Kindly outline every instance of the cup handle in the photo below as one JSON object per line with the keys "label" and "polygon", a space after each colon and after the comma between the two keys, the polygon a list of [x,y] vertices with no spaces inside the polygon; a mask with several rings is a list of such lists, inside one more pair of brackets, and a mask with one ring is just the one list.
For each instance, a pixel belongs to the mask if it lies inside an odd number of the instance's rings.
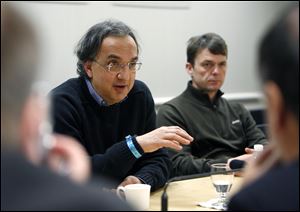
{"label": "cup handle", "polygon": [[125,199],[125,187],[121,186],[117,187],[117,188],[116,192],[118,197],[122,199]]}

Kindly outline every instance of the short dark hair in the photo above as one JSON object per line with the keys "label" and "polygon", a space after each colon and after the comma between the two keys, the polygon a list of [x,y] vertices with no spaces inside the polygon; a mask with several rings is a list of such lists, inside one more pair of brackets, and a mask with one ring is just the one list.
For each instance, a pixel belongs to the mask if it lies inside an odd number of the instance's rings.
{"label": "short dark hair", "polygon": [[139,54],[139,45],[137,41],[136,37],[132,29],[124,23],[120,21],[114,20],[106,20],[95,25],[90,28],[87,32],[80,40],[77,45],[75,49],[75,53],[78,59],[77,66],[77,73],[82,76],[89,78],[86,73],[83,67],[84,63],[89,60],[93,60],[96,56],[98,54],[99,48],[102,44],[103,40],[107,37],[112,36],[121,36],[119,37],[127,36],[131,36],[135,42],[137,46],[138,52]]}
{"label": "short dark hair", "polygon": [[198,53],[201,53],[201,51],[207,48],[212,54],[219,54],[224,55],[227,57],[228,52],[226,43],[222,37],[217,34],[213,33],[207,33],[200,36],[195,36],[191,38],[188,40],[187,53],[187,62],[191,63],[193,66],[196,57]]}
{"label": "short dark hair", "polygon": [[[263,82],[272,81],[278,85],[282,93],[287,109],[293,113],[299,121],[299,5],[293,5],[287,9],[280,18],[270,29],[262,39],[259,50],[259,74]],[[292,12],[296,12],[295,16],[292,24],[290,19]]]}

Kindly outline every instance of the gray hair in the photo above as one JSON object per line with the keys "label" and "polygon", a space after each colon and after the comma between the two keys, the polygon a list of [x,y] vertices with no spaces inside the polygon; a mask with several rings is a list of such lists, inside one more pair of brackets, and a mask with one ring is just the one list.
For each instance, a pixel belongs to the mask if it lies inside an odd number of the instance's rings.
{"label": "gray hair", "polygon": [[80,40],[75,49],[75,53],[78,59],[77,66],[77,73],[81,76],[85,76],[83,77],[89,78],[84,70],[83,65],[86,61],[94,59],[98,53],[103,41],[106,37],[113,36],[121,36],[119,37],[127,36],[131,36],[135,42],[137,46],[139,54],[139,46],[135,35],[134,34],[132,29],[124,23],[120,21],[114,20],[106,20],[95,25],[91,27],[88,31]]}

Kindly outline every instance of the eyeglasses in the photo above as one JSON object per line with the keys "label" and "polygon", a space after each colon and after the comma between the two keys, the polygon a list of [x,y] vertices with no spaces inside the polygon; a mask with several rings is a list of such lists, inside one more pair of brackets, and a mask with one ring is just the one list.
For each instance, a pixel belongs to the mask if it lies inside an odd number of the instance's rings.
{"label": "eyeglasses", "polygon": [[104,68],[107,71],[112,73],[116,73],[120,72],[127,66],[131,72],[135,72],[135,71],[139,70],[142,64],[141,62],[130,62],[126,64],[120,64],[116,62],[112,62],[107,65],[103,65],[98,62],[99,61],[93,60],[96,63],[100,66]]}

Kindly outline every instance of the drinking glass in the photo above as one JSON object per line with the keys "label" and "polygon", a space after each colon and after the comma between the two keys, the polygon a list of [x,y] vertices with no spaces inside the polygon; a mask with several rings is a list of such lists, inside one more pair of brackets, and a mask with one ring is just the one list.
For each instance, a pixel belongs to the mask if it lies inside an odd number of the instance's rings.
{"label": "drinking glass", "polygon": [[230,190],[233,182],[234,174],[233,172],[227,172],[229,169],[226,164],[227,163],[217,163],[211,165],[211,180],[218,194],[217,202],[213,203],[213,207],[220,210],[226,210],[227,208],[227,199],[226,201],[227,194]]}

